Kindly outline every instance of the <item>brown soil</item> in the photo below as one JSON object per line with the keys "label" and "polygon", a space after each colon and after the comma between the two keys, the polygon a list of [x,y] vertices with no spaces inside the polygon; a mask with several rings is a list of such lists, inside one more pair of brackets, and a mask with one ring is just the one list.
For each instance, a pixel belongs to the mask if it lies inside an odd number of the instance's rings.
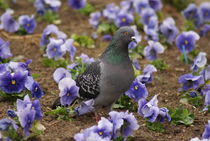
{"label": "brown soil", "polygon": [[[41,62],[43,53],[40,50],[39,43],[42,31],[46,26],[48,24],[43,22],[38,24],[35,34],[26,36],[19,36],[0,31],[0,36],[6,40],[10,41],[10,46],[14,57],[21,55],[24,57],[23,61],[30,59],[34,61],[29,65],[33,73],[39,74],[40,77],[36,79],[41,85],[45,92],[44,96],[41,100],[43,112],[51,111],[50,107],[54,101],[58,96],[59,91],[57,85],[53,80],[52,75],[55,69],[44,67]],[[176,58],[181,54],[176,47],[172,46],[166,50],[164,54],[159,57],[164,60],[171,66],[166,70],[157,72],[153,83],[147,87],[150,95],[149,100],[153,95],[158,94],[159,104],[160,107],[170,107],[175,108],[180,106],[180,94],[177,92],[180,87],[178,80],[179,76],[190,71],[190,66],[183,63]],[[164,141],[168,140],[173,141],[188,141],[193,137],[199,136],[203,133],[204,126],[209,118],[209,114],[199,113],[200,109],[196,109],[189,105],[188,104],[187,108],[195,114],[195,123],[191,126],[177,125],[165,123],[166,131],[165,133],[159,133],[148,130],[145,126],[145,120],[141,117],[135,114],[141,126],[139,130],[134,133],[135,141]],[[44,116],[41,122],[46,128],[46,132],[35,140],[48,141],[72,141],[74,134],[80,132],[80,130],[96,124],[91,115],[86,116],[78,117],[70,122],[56,119],[49,116]],[[74,33],[79,34],[85,34],[90,36],[94,31],[88,23],[88,17],[82,15],[68,7],[66,1],[64,1],[59,12],[60,18],[62,22],[59,26],[60,30],[70,35]],[[11,7],[15,10],[16,15],[27,14],[31,14],[35,12],[32,3],[25,0],[18,0],[16,5]],[[107,44],[103,42],[99,39],[96,44],[99,48],[93,49],[78,48],[78,55],[83,52],[92,57],[97,57],[103,51]],[[166,4],[163,9],[165,16],[173,16],[176,20],[177,24],[180,28],[183,24],[183,20],[180,14],[173,8]],[[9,108],[14,108],[14,103],[0,100],[0,118],[6,117],[6,110]],[[88,1],[99,9],[103,8],[107,3],[114,2],[119,3],[120,0],[90,0]],[[209,55],[210,51],[209,37],[200,39],[199,44],[200,45],[199,50],[204,51]],[[147,60],[140,60],[141,67],[148,63]]]}

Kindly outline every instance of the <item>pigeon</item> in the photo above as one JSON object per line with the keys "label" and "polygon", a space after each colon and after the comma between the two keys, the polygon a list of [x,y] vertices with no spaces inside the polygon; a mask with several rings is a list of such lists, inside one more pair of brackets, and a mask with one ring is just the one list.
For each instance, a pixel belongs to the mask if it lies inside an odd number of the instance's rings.
{"label": "pigeon", "polygon": [[[133,41],[136,42],[135,37],[134,31],[129,26],[124,26],[117,30],[111,41],[109,45],[98,59],[87,67],[85,72],[76,78],[76,84],[79,88],[79,97],[86,100],[90,99],[94,99],[94,109],[100,108],[104,108],[111,109],[112,106],[126,90],[128,90],[134,79],[134,72],[132,62],[129,57],[128,52],[128,44]],[[52,108],[55,108],[60,105],[60,99],[58,98],[53,104]]]}

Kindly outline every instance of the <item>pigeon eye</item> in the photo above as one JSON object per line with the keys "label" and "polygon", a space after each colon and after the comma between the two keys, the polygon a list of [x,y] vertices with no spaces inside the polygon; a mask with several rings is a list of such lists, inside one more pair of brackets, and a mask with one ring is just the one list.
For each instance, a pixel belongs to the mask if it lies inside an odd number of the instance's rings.
{"label": "pigeon eye", "polygon": [[127,35],[128,35],[128,32],[125,32],[122,34]]}

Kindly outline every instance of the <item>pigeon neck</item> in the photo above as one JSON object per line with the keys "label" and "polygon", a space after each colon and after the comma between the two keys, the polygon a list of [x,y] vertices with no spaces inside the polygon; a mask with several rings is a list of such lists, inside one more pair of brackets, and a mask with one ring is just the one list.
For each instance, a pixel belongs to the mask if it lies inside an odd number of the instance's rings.
{"label": "pigeon neck", "polygon": [[128,54],[128,43],[126,43],[122,41],[121,42],[116,40],[112,40],[112,41],[108,47],[102,55],[101,58],[107,62],[111,64],[121,64],[125,62],[128,62],[130,60]]}

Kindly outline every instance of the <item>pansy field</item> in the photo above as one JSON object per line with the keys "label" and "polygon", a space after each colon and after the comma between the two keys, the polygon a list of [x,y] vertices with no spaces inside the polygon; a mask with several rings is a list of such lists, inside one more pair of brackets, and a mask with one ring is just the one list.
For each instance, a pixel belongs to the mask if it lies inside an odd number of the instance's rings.
{"label": "pansy field", "polygon": [[100,0],[0,0],[0,141],[210,141],[210,0]]}

